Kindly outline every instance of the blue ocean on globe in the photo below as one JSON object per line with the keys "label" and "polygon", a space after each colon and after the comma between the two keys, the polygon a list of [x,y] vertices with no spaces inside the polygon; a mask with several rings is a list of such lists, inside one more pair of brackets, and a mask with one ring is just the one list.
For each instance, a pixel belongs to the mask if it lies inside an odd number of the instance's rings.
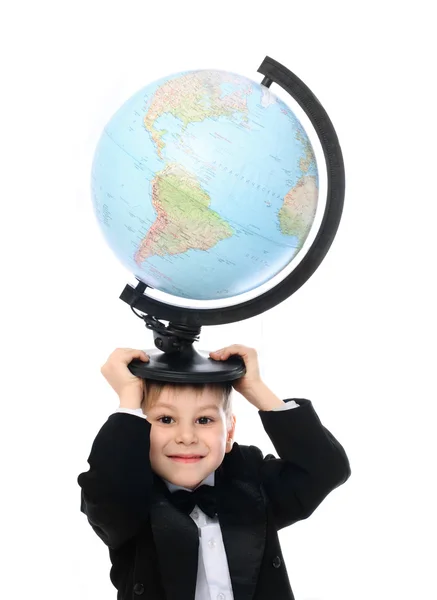
{"label": "blue ocean on globe", "polygon": [[256,289],[287,267],[302,247],[313,223],[317,206],[319,182],[316,160],[309,138],[298,119],[286,104],[266,87],[240,75],[219,70],[198,70],[174,74],[144,87],[123,104],[106,125],[97,146],[92,167],[92,195],[96,215],[107,243],[125,267],[148,286],[174,296],[198,300],[215,300],[234,297]]}

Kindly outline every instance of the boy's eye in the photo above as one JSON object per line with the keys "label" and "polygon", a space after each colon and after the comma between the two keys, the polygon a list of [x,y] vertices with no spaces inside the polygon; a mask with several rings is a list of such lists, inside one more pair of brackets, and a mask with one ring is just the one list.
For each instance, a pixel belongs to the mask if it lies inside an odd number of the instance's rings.
{"label": "boy's eye", "polygon": [[[199,417],[199,422],[201,419],[205,419],[211,422],[215,421],[213,419],[209,417],[203,416],[204,417]],[[159,418],[158,421],[162,422],[163,419],[172,419],[172,417],[168,416],[163,416]],[[166,424],[170,424],[167,422],[163,423]],[[209,424],[207,423],[200,423],[203,424]]]}

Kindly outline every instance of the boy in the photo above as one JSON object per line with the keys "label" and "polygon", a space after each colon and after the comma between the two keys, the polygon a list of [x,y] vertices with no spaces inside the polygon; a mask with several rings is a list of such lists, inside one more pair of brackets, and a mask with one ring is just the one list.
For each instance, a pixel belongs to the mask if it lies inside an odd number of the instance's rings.
{"label": "boy", "polygon": [[[241,345],[233,345],[209,355],[215,360],[225,360],[232,354],[239,354],[246,364],[246,375],[229,385],[181,386],[144,382],[130,373],[127,366],[134,357],[148,362],[148,356],[140,350],[116,349],[102,368],[102,373],[119,396],[120,408],[110,416],[95,438],[88,461],[91,469],[77,477],[81,492],[81,509],[95,532],[108,547],[112,566],[109,577],[118,591],[117,600],[129,600],[142,595],[147,600],[294,600],[280,548],[277,531],[310,516],[328,494],[347,480],[351,473],[349,462],[342,446],[321,423],[310,401],[303,399],[281,401],[261,380],[256,351]],[[233,387],[257,409],[263,425],[280,457],[264,456],[256,446],[243,446],[233,441],[236,421],[230,405],[229,391]]]}

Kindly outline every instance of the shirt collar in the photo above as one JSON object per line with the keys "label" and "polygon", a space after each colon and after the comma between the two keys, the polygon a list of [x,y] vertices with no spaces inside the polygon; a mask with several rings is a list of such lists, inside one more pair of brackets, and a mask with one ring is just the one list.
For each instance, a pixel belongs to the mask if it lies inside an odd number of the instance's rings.
{"label": "shirt collar", "polygon": [[[174,484],[170,482],[165,479],[163,479],[164,482],[167,486],[170,492],[173,492],[180,489],[184,490],[193,491],[193,490]],[[198,487],[201,485],[207,485],[214,486],[215,484],[215,471],[211,473],[200,483]]]}

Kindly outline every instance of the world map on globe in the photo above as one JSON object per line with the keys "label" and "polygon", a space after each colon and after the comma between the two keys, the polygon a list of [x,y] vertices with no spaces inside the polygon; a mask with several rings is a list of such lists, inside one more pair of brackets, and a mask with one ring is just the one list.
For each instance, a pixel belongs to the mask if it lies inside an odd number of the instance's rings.
{"label": "world map on globe", "polygon": [[218,70],[198,70],[178,73],[154,82],[137,92],[119,108],[106,125],[97,145],[92,167],[92,197],[96,215],[107,243],[123,265],[139,279],[151,287],[171,295],[196,300],[214,300],[234,297],[257,288],[270,280],[290,264],[304,244],[313,223],[317,208],[319,181],[315,155],[307,133],[291,109],[267,87],[240,75]]}

